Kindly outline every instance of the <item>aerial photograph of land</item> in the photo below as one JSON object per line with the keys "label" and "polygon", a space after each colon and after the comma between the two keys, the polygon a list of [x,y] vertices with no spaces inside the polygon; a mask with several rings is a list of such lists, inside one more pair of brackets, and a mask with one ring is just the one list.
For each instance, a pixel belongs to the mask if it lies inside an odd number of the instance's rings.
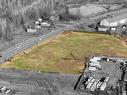
{"label": "aerial photograph of land", "polygon": [[127,29],[127,0],[0,0],[0,95],[127,95]]}

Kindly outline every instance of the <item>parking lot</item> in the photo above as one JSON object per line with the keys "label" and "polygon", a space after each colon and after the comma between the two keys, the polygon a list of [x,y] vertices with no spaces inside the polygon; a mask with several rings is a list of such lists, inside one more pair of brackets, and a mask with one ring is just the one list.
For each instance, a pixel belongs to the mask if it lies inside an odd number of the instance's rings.
{"label": "parking lot", "polygon": [[[82,76],[79,81],[76,87],[77,90],[89,92],[94,94],[95,95],[118,95],[118,94],[122,95],[126,90],[124,85],[126,85],[126,81],[125,83],[126,77],[126,69],[127,59],[125,58],[112,57],[98,56],[97,57],[93,56],[95,57],[90,57],[88,63],[87,61],[86,67],[83,74],[82,75]],[[112,91],[110,87],[112,87],[113,90]],[[111,91],[111,93],[108,92]],[[123,82],[120,82],[121,81]]]}

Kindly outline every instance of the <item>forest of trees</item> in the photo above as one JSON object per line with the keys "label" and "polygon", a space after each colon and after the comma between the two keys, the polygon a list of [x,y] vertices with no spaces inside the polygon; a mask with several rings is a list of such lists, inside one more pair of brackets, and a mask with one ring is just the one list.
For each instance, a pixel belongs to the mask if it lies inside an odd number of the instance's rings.
{"label": "forest of trees", "polygon": [[78,3],[85,2],[93,2],[97,1],[106,3],[107,2],[123,2],[127,1],[127,0],[0,0],[0,37],[3,39],[8,40],[12,38],[12,35],[11,35],[14,30],[22,26],[28,21],[32,19],[37,19],[39,17],[44,17],[44,16],[46,17],[51,14],[53,10],[59,11],[60,10],[69,3],[76,3],[80,2]]}
{"label": "forest of trees", "polygon": [[57,6],[64,4],[65,2],[65,0],[0,0],[0,37],[4,40],[8,40],[12,39],[12,35],[11,35],[13,31],[16,31],[14,30],[20,27],[28,21],[31,20],[39,18],[37,17],[47,16],[45,15],[50,15],[51,11],[55,9],[57,4]]}

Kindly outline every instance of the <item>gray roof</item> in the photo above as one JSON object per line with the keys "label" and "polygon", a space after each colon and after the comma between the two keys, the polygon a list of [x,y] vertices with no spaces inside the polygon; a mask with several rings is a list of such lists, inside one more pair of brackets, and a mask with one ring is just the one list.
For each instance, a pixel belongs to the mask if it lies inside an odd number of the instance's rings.
{"label": "gray roof", "polygon": [[115,17],[104,19],[110,23],[116,22],[124,19],[127,19],[127,12],[126,14],[122,14],[121,16],[121,14],[117,16],[113,16]]}

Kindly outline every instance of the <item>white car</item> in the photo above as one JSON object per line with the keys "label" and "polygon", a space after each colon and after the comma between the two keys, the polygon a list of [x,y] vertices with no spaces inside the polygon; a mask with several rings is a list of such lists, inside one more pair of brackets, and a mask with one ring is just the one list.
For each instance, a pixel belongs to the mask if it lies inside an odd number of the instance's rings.
{"label": "white car", "polygon": [[35,33],[36,31],[36,29],[28,28],[27,31],[29,33]]}
{"label": "white car", "polygon": [[35,28],[39,28],[40,30],[41,26],[39,25],[35,25]]}
{"label": "white car", "polygon": [[47,26],[47,27],[51,26],[51,24],[47,22],[42,22],[41,24],[42,28],[43,26]]}

